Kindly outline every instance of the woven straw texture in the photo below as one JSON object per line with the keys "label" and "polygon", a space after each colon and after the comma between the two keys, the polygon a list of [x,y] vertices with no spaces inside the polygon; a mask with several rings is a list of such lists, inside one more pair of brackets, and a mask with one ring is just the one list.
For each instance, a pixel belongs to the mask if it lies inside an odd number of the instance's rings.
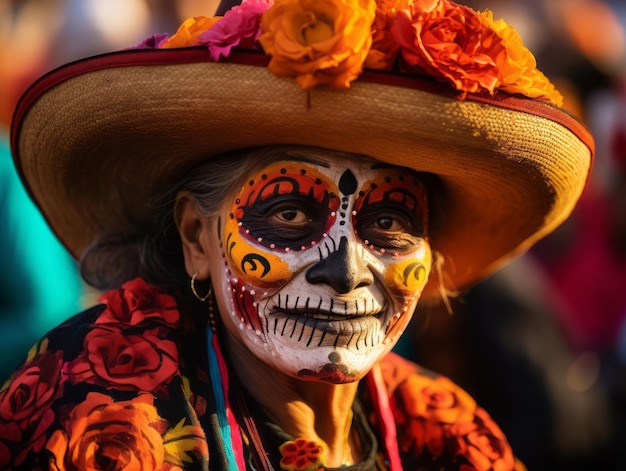
{"label": "woven straw texture", "polygon": [[[346,92],[322,88],[304,92],[290,79],[278,79],[263,67],[233,63],[194,62],[171,65],[124,65],[123,54],[115,67],[81,73],[37,93],[14,130],[15,160],[29,191],[58,236],[76,257],[100,231],[123,227],[130,220],[142,220],[150,211],[150,201],[155,191],[210,156],[232,149],[275,144],[309,145],[368,155],[385,162],[439,175],[442,189],[432,196],[433,218],[430,237],[432,246],[445,257],[444,274],[446,289],[460,289],[491,273],[507,260],[526,251],[535,241],[552,231],[570,214],[586,183],[593,151],[572,131],[556,121],[530,113],[468,100],[464,101],[416,89],[358,81]],[[431,294],[438,290],[436,277],[432,276],[426,293]]]}

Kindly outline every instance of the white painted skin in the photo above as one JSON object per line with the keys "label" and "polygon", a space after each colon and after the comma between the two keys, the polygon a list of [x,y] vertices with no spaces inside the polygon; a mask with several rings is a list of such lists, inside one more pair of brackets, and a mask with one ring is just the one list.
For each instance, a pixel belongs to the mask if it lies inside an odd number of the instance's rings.
{"label": "white painted skin", "polygon": [[217,302],[225,325],[257,357],[267,364],[293,377],[333,383],[351,382],[362,378],[381,357],[393,347],[408,324],[430,272],[432,257],[426,234],[426,195],[420,179],[405,169],[378,166],[376,161],[358,157],[340,159],[330,154],[297,161],[277,162],[250,176],[247,184],[224,206],[218,235],[223,254],[222,279],[212,281],[218,291]]}

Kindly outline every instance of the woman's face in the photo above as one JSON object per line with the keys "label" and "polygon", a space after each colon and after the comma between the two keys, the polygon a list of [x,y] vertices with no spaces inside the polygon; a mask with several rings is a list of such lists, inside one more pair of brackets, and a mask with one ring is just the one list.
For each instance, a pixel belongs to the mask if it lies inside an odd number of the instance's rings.
{"label": "woman's face", "polygon": [[350,382],[361,378],[379,358],[393,347],[409,321],[431,270],[431,250],[426,238],[427,206],[424,186],[414,173],[404,168],[392,167],[361,157],[348,158],[318,153],[314,156],[274,162],[249,177],[238,193],[229,198],[213,227],[221,252],[219,263],[213,263],[212,277],[222,318],[227,327],[261,360],[281,371],[297,378],[336,383]]}

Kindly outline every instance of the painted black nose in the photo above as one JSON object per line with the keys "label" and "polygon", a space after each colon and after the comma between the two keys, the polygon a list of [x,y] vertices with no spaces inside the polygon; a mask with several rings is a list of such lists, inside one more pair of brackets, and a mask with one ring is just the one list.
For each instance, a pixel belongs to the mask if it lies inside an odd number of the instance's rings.
{"label": "painted black nose", "polygon": [[374,280],[373,275],[367,265],[357,253],[356,248],[353,244],[349,244],[345,236],[341,238],[338,249],[326,258],[317,263],[308,270],[306,274],[306,278],[308,282],[313,284],[326,283],[332,287],[338,293],[345,294],[356,288],[371,285]]}

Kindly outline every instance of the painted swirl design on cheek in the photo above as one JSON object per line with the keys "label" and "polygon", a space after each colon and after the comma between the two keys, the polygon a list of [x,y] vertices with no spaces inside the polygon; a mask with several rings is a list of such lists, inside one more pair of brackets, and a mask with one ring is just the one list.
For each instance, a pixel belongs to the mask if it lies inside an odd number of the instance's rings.
{"label": "painted swirl design on cheek", "polygon": [[232,211],[225,225],[224,236],[224,247],[228,263],[234,275],[239,279],[258,287],[268,289],[282,285],[292,276],[288,263],[277,253],[273,253],[253,244],[250,238],[243,236]]}
{"label": "painted swirl design on cheek", "polygon": [[384,267],[384,283],[397,304],[399,311],[394,316],[387,329],[387,337],[394,338],[398,332],[405,324],[401,319],[406,312],[417,300],[428,279],[432,263],[430,247],[426,239],[428,214],[425,188],[417,176],[400,169],[378,169],[377,175],[363,186],[355,202],[353,214],[353,222],[359,237],[370,250],[377,253]]}
{"label": "painted swirl design on cheek", "polygon": [[430,271],[430,260],[424,257],[409,257],[397,263],[392,263],[387,266],[385,273],[385,283],[392,288],[398,295],[405,296],[409,296],[421,290],[427,281],[427,276]]}
{"label": "painted swirl design on cheek", "polygon": [[[291,280],[294,272],[293,259],[286,259],[287,253],[312,247],[322,238],[336,216],[333,212],[340,203],[327,177],[311,166],[293,162],[278,162],[270,166],[250,180],[235,200],[221,232],[222,246],[226,264],[229,268],[232,297],[236,315],[243,325],[258,332],[262,331],[262,322],[259,317],[256,302],[271,292],[275,292]],[[305,224],[302,230],[289,233],[288,228],[281,227],[275,217],[275,212],[286,209],[290,211],[294,208],[312,219],[312,224]],[[292,239],[284,239],[285,234]]]}

